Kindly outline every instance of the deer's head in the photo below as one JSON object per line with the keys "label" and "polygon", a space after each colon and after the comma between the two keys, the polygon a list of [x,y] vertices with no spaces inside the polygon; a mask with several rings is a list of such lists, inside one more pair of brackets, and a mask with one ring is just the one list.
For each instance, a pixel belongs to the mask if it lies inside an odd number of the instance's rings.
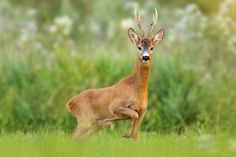
{"label": "deer's head", "polygon": [[153,15],[153,20],[151,24],[150,23],[150,28],[147,37],[145,37],[143,27],[142,29],[140,14],[137,14],[136,10],[135,8],[134,15],[140,31],[140,36],[135,32],[133,28],[129,28],[128,30],[128,34],[130,39],[137,47],[140,55],[140,59],[141,59],[143,63],[148,63],[152,59],[152,55],[154,47],[161,41],[164,35],[164,30],[162,29],[159,31],[153,36],[152,35],[153,30],[157,24],[157,20],[158,16],[156,8],[155,11],[155,15]]}

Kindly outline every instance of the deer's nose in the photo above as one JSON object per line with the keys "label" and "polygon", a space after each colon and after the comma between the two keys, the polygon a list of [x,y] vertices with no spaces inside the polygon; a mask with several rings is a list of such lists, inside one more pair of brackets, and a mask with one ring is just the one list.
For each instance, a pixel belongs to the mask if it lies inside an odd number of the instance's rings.
{"label": "deer's nose", "polygon": [[145,61],[149,61],[150,59],[150,57],[148,56],[142,56],[142,60]]}

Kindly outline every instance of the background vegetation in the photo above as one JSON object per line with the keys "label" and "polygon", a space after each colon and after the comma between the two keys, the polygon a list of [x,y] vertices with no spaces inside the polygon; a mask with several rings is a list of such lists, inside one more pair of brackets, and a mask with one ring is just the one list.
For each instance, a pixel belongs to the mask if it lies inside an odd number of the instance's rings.
{"label": "background vegetation", "polygon": [[126,30],[130,27],[137,28],[134,22],[132,11],[136,8],[140,10],[146,26],[150,23],[154,6],[159,12],[158,29],[164,28],[166,33],[163,41],[155,50],[150,79],[148,111],[144,119],[142,130],[149,132],[155,131],[164,132],[182,132],[188,130],[193,130],[200,133],[205,132],[223,132],[235,133],[236,125],[236,31],[236,0],[221,0],[212,1],[194,0],[188,1],[184,0],[174,1],[127,1],[123,0],[115,1],[107,0],[89,1],[55,0],[48,1],[44,0],[0,0],[0,7],[0,132],[8,131],[12,132],[19,131],[35,131],[41,128],[49,128],[57,130],[67,130],[71,131],[75,124],[73,117],[65,110],[65,105],[69,98],[79,92],[89,88],[94,88],[112,85],[131,72],[137,53],[136,47],[129,41]]}

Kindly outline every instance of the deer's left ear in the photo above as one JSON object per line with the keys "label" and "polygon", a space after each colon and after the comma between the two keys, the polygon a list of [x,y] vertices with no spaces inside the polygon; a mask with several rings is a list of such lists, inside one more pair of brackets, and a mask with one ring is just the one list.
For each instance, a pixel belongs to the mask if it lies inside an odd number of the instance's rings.
{"label": "deer's left ear", "polygon": [[137,34],[133,29],[134,28],[129,28],[128,30],[128,34],[130,39],[133,43],[138,44],[139,40],[140,40],[138,35]]}
{"label": "deer's left ear", "polygon": [[158,32],[157,32],[155,36],[154,36],[152,40],[153,40],[154,44],[155,45],[156,45],[163,39],[164,35],[164,30],[162,29]]}

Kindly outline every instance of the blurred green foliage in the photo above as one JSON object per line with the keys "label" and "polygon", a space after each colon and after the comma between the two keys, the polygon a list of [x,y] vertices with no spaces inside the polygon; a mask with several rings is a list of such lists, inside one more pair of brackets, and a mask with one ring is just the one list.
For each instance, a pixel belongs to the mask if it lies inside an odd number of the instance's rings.
{"label": "blurred green foliage", "polygon": [[[189,1],[184,0],[171,2],[161,1],[137,1],[112,1],[108,0],[100,1],[77,1],[55,0],[50,1],[22,0],[3,0],[0,4],[1,27],[0,48],[0,130],[34,130],[45,127],[63,129],[72,129],[75,124],[73,117],[65,110],[65,103],[75,94],[89,88],[97,88],[112,85],[131,72],[135,61],[137,50],[127,37],[127,22],[129,28],[133,24],[128,22],[132,16],[133,7],[137,6],[142,9],[145,23],[151,18],[151,8],[157,7],[160,15],[158,28],[164,27],[166,34],[165,39],[155,51],[151,72],[148,111],[143,122],[142,129],[149,131],[174,131],[181,132],[190,128],[200,132],[206,130],[215,131],[226,130],[232,132],[236,129],[236,106],[235,43],[235,25],[224,25],[217,27],[214,22],[225,16],[219,9],[220,1],[210,1],[204,2],[200,0],[191,1],[195,5],[189,5]],[[235,15],[230,14],[230,19],[235,19]],[[183,12],[178,15],[179,9]],[[61,16],[69,16],[60,19]],[[216,18],[211,16],[217,14]]]}

